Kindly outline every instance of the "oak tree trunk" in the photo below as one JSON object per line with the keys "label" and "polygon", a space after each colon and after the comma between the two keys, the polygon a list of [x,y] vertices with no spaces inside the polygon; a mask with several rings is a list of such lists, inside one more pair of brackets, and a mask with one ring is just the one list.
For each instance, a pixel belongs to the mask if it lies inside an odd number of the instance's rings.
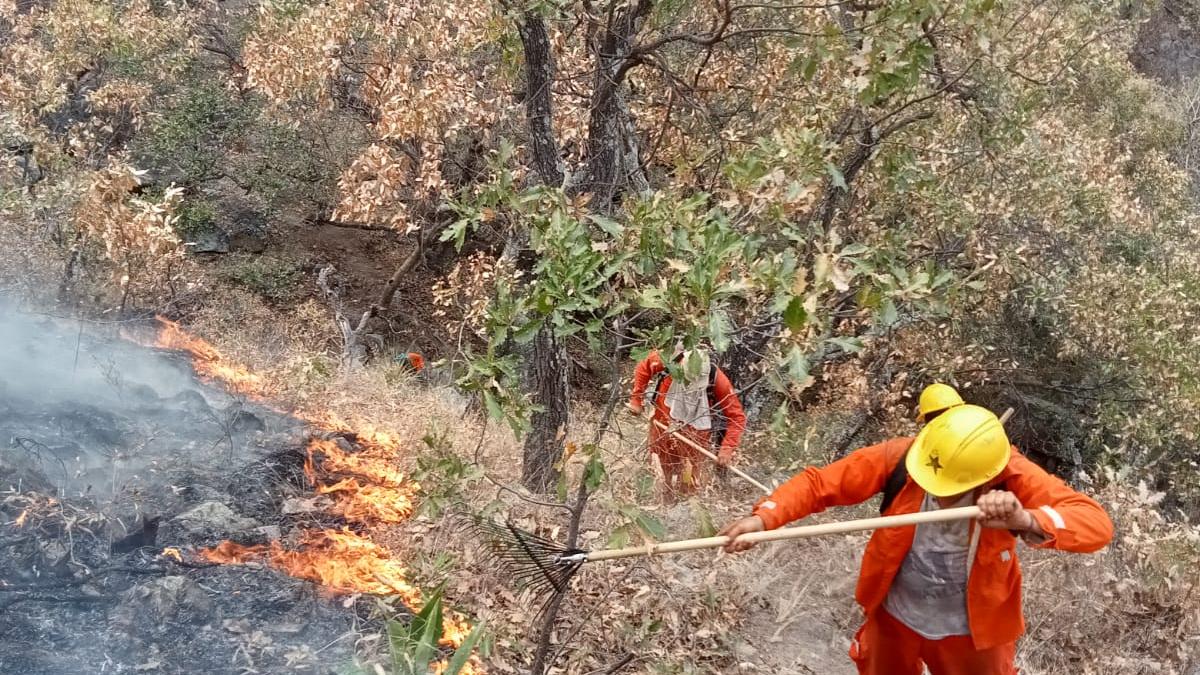
{"label": "oak tree trunk", "polygon": [[524,102],[532,149],[534,166],[542,183],[551,186],[562,185],[564,175],[559,146],[553,128],[552,88],[555,75],[555,67],[546,26],[543,18],[531,11],[517,24],[526,60]]}
{"label": "oak tree trunk", "polygon": [[[533,401],[540,409],[531,416],[531,429],[525,440],[523,451],[522,482],[531,491],[541,493],[551,492],[558,482],[565,432],[569,417],[569,360],[564,347],[554,336],[552,328],[544,327],[539,331],[530,349],[525,352],[524,389],[532,395]],[[537,177],[546,186],[561,186],[564,180],[564,171],[553,126],[553,86],[555,65],[544,20],[537,12],[529,11],[517,23],[525,58],[525,81],[524,103]],[[514,253],[520,267],[529,272],[534,261],[518,252]],[[520,231],[513,239],[517,248],[524,248],[528,234]]]}
{"label": "oak tree trunk", "polygon": [[631,57],[633,42],[653,4],[648,0],[641,0],[614,13],[612,19],[598,30],[591,46],[595,65],[591,94],[586,163],[583,181],[575,187],[578,193],[591,193],[590,208],[601,213],[612,213],[624,191],[642,191],[649,188],[641,164],[639,143],[633,118],[625,97],[625,76],[636,63]]}
{"label": "oak tree trunk", "polygon": [[525,389],[533,394],[533,403],[540,408],[531,418],[531,429],[525,440],[523,454],[522,481],[526,488],[534,492],[547,493],[555,489],[559,476],[559,463],[562,456],[563,443],[569,418],[569,360],[564,345],[554,337],[553,329],[547,326],[541,329],[534,340],[525,375]]}

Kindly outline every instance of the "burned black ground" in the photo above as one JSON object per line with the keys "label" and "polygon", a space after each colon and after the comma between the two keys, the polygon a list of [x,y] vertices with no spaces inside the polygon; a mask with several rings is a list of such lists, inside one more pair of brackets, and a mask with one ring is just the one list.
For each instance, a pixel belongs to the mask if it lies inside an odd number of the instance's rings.
{"label": "burned black ground", "polygon": [[[320,673],[340,671],[352,661],[358,612],[354,603],[343,603],[312,585],[261,565],[216,566],[203,561],[195,552],[227,538],[250,545],[291,535],[302,523],[280,513],[284,499],[309,492],[301,475],[306,429],[302,421],[198,382],[184,357],[129,344],[107,328],[61,323],[6,311],[0,322],[6,357],[0,357],[0,673]],[[182,562],[161,554],[167,546],[181,550]]]}

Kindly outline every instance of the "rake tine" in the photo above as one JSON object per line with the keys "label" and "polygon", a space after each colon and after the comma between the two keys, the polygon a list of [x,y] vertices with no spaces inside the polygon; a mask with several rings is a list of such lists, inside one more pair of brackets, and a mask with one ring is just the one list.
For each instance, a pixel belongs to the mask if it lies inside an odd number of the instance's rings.
{"label": "rake tine", "polygon": [[536,536],[527,538],[524,534],[509,524],[508,528],[515,538],[521,549],[532,563],[536,565],[546,577],[552,579],[553,562],[547,562],[544,555],[548,548],[544,540],[539,542]]}
{"label": "rake tine", "polygon": [[554,586],[554,580],[548,579],[546,575],[542,573],[540,569],[534,569],[530,570],[526,570],[514,575],[513,579],[523,586],[530,587],[535,585],[549,583]]}
{"label": "rake tine", "polygon": [[556,599],[562,597],[563,593],[560,591],[546,595],[538,607],[535,616],[536,620],[540,622],[554,603]]}
{"label": "rake tine", "polygon": [[569,567],[549,568],[537,566],[527,566],[516,571],[513,575],[514,580],[530,586],[536,583],[546,583],[552,586],[556,591],[564,590],[566,582],[575,571]]}

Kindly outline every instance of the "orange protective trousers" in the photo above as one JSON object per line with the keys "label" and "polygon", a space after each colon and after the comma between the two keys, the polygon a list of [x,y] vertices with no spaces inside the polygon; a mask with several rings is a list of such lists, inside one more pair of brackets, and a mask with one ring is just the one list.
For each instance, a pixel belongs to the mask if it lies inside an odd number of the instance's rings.
{"label": "orange protective trousers", "polygon": [[893,617],[882,607],[871,614],[852,642],[850,655],[856,664],[860,675],[922,675],[926,666],[932,675],[1018,675],[1014,665],[1015,643],[1010,643],[982,650],[976,650],[970,636],[954,636],[936,640],[926,639]]}
{"label": "orange protective trousers", "polygon": [[681,425],[662,414],[656,409],[651,418],[675,429],[672,433],[663,432],[652,420],[649,432],[649,442],[650,450],[657,459],[663,471],[667,489],[686,494],[694,493],[703,480],[703,463],[706,459],[680,438],[685,437],[703,447],[710,447],[710,432],[706,430],[699,430],[687,425]]}

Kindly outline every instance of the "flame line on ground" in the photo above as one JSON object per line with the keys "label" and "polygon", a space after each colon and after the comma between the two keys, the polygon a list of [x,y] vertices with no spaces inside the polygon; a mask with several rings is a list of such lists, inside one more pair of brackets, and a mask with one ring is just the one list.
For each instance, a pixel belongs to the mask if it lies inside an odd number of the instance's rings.
{"label": "flame line on ground", "polygon": [[[397,434],[368,425],[356,426],[333,414],[299,413],[292,413],[326,434],[342,434],[360,450],[354,453],[344,452],[336,442],[314,436],[308,442],[303,469],[317,493],[346,495],[334,498],[334,509],[346,521],[366,525],[404,522],[411,514],[419,485],[389,464],[397,459],[402,443]],[[387,550],[368,537],[346,527],[341,530],[302,530],[299,549],[287,550],[278,540],[260,546],[243,546],[227,540],[199,552],[208,561],[223,564],[241,564],[259,559],[289,575],[318,583],[336,592],[362,592],[399,597],[412,611],[419,611],[423,603],[420,591],[405,581],[406,570]],[[179,324],[160,316],[158,333],[151,347],[186,352],[191,356],[192,366],[201,379],[263,403],[269,390],[263,377],[228,359],[211,344],[186,332]],[[471,629],[464,616],[449,610],[444,613],[442,646],[459,647]],[[321,452],[320,470],[326,474],[346,473],[369,482],[365,485],[352,476],[328,485],[318,475],[315,453]],[[470,675],[484,672],[474,656],[463,673]],[[352,583],[341,583],[345,572],[366,566]],[[161,555],[177,558],[179,549],[166,548]],[[146,343],[123,332],[126,338],[141,345]],[[361,575],[369,571],[369,581]],[[435,670],[444,669],[444,661]]]}

